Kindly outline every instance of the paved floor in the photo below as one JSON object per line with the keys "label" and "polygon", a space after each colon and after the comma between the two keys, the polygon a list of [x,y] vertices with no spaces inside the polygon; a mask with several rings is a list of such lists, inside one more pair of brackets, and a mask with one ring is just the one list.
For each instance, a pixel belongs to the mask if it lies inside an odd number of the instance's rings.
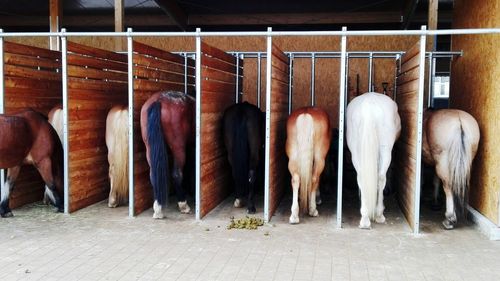
{"label": "paved floor", "polygon": [[452,231],[445,231],[440,226],[441,215],[429,213],[424,215],[423,227],[425,234],[412,236],[405,220],[395,204],[389,200],[386,224],[376,225],[370,230],[361,230],[357,228],[358,215],[355,206],[346,206],[344,229],[335,229],[334,207],[328,202],[319,208],[320,218],[302,218],[301,224],[292,226],[287,223],[290,201],[284,200],[271,224],[255,230],[226,230],[230,215],[243,218],[245,210],[233,210],[229,199],[200,223],[194,222],[194,215],[181,215],[171,211],[165,220],[153,220],[151,210],[133,219],[127,218],[127,208],[108,209],[103,202],[68,216],[54,213],[46,206],[34,204],[14,210],[14,218],[0,219],[0,280],[246,280],[500,280],[500,242],[488,241],[469,225],[463,225]]}

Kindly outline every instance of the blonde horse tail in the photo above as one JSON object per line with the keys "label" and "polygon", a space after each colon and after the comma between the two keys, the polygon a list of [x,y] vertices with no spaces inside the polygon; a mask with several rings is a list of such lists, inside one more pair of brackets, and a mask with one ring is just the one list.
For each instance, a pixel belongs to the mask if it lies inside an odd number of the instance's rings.
{"label": "blonde horse tail", "polygon": [[62,109],[58,108],[54,108],[49,112],[48,119],[49,122],[55,130],[62,144],[63,126],[63,114]]}
{"label": "blonde horse tail", "polygon": [[113,127],[114,145],[112,157],[112,162],[114,166],[114,171],[112,175],[113,184],[116,192],[116,199],[118,204],[126,203],[128,200],[128,184],[129,186],[128,176],[128,110],[124,109],[117,112]]}
{"label": "blonde horse tail", "polygon": [[469,138],[462,125],[462,121],[460,119],[460,128],[452,136],[451,142],[449,142],[448,155],[448,159],[449,177],[451,182],[452,190],[459,208],[458,209],[461,215],[465,215],[465,205],[468,195],[468,189],[470,177],[470,171],[473,155],[472,157],[471,144]]}
{"label": "blonde horse tail", "polygon": [[307,213],[308,211],[309,195],[312,183],[313,156],[314,148],[313,138],[314,130],[314,122],[312,116],[309,114],[302,114],[297,117],[296,128],[297,126],[297,139],[299,152],[298,153],[298,169],[300,178],[299,199],[299,204],[301,213]]}
{"label": "blonde horse tail", "polygon": [[372,116],[368,116],[364,118],[363,117],[360,125],[358,137],[360,138],[360,152],[361,158],[359,162],[358,180],[360,187],[362,204],[363,206],[363,200],[368,212],[369,219],[374,219],[376,210],[378,182],[378,167],[379,141],[376,124]]}

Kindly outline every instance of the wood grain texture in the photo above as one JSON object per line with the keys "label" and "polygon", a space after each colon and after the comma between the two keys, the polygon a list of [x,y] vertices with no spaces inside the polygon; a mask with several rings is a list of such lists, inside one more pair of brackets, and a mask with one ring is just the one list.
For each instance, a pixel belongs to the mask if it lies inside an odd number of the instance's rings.
{"label": "wood grain texture", "polygon": [[[472,166],[470,188],[470,195],[469,204],[494,223],[500,227],[500,165],[497,165],[500,161],[500,103],[500,85],[497,80],[500,75],[500,65],[497,60],[500,56],[500,35],[461,35],[452,37],[452,45],[453,51],[463,51],[463,56],[452,60],[452,73],[450,85],[450,107],[463,110],[471,114],[477,121],[480,127],[481,137],[477,154]],[[496,28],[500,26],[500,6],[497,0],[473,1],[458,0],[454,2],[453,28]]]}
{"label": "wood grain texture", "polygon": [[416,199],[415,197],[416,185],[416,150],[417,128],[417,115],[419,78],[418,73],[421,66],[419,58],[420,52],[420,42],[417,42],[402,58],[402,63],[397,78],[397,92],[396,99],[401,120],[401,135],[395,146],[395,156],[394,161],[395,167],[398,167],[398,172],[394,174],[398,189],[398,202],[410,226],[414,228],[415,216],[414,211]]}
{"label": "wood grain texture", "polygon": [[[59,52],[51,51],[46,49],[4,41],[4,70],[5,96],[4,101],[6,114],[14,114],[29,108],[31,108],[45,115],[47,115],[51,108],[62,101],[62,97],[61,76],[60,71],[61,65],[60,60],[61,56]],[[42,179],[37,170],[32,166],[24,165],[16,182],[16,186],[11,195],[10,204],[11,209],[30,203],[41,200],[43,196],[44,184]]]}

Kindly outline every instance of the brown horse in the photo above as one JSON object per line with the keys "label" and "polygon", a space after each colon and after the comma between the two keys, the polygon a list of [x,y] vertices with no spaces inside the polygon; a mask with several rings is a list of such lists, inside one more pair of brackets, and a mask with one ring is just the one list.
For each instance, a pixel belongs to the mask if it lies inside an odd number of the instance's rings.
{"label": "brown horse", "polygon": [[442,223],[445,229],[453,229],[457,221],[454,203],[454,195],[460,208],[462,215],[465,215],[465,206],[468,193],[471,165],[477,151],[480,138],[479,126],[474,118],[466,112],[454,109],[443,109],[439,110],[426,110],[424,117],[423,142],[423,159],[426,164],[435,166],[435,171],[434,186],[435,190],[434,195],[437,196],[441,180],[446,197],[446,206],[445,219]]}
{"label": "brown horse", "polygon": [[146,150],[147,160],[150,167],[150,177],[154,193],[154,202],[153,206],[154,212],[153,218],[159,219],[164,217],[162,210],[166,203],[167,197],[167,175],[169,168],[169,162],[166,154],[170,152],[173,157],[172,177],[175,188],[178,201],[178,206],[181,213],[190,213],[190,208],[187,203],[184,189],[182,185],[183,181],[183,172],[186,161],[187,149],[194,144],[195,136],[195,128],[194,124],[195,116],[195,100],[190,96],[181,92],[165,91],[152,95],[142,106],[140,119],[142,138],[146,146]]}
{"label": "brown horse", "polygon": [[318,216],[318,212],[316,208],[316,192],[318,188],[320,177],[325,165],[325,158],[329,149],[330,143],[331,133],[328,114],[322,109],[311,107],[304,107],[296,110],[290,115],[287,121],[287,129],[286,152],[289,158],[288,168],[291,175],[291,183],[293,191],[293,199],[289,223],[294,224],[299,223],[299,197],[300,199],[300,208],[302,214],[308,212],[310,216]]}
{"label": "brown horse", "polygon": [[8,169],[6,183],[1,192],[0,213],[1,217],[11,217],[12,213],[9,207],[9,198],[19,174],[22,164],[32,164],[37,168],[46,185],[46,191],[54,206],[61,212],[63,211],[63,202],[62,198],[63,190],[63,152],[61,143],[55,131],[44,116],[32,110],[28,110],[15,115],[0,115],[0,168],[4,169]]}
{"label": "brown horse", "polygon": [[106,120],[106,144],[108,151],[109,174],[110,184],[110,190],[108,202],[108,206],[112,208],[128,202],[128,189],[129,185],[128,176],[128,110],[127,106],[120,105],[116,105],[109,110]]}

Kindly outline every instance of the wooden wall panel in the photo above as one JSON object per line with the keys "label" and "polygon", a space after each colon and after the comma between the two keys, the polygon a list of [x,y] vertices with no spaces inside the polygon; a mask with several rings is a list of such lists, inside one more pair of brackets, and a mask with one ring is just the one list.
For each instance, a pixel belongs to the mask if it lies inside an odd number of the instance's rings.
{"label": "wooden wall panel", "polygon": [[69,182],[70,186],[69,203],[70,213],[100,201],[108,197],[109,191],[107,152],[105,141],[106,119],[108,111],[116,104],[127,104],[127,78],[126,67],[127,59],[126,55],[110,52],[68,41],[68,104],[69,138]]}
{"label": "wooden wall panel", "polygon": [[[135,188],[134,193],[134,212],[136,215],[151,207],[153,203],[153,193],[149,175],[149,166],[146,159],[145,148],[141,135],[140,120],[140,112],[143,104],[150,96],[159,91],[167,91],[169,90],[185,92],[184,80],[185,64],[184,57],[135,41],[134,40],[133,44],[134,56],[133,54],[134,71],[134,166],[134,184]],[[195,72],[193,59],[187,59],[187,68],[188,92],[194,91],[194,76]]]}
{"label": "wooden wall panel", "polygon": [[[203,217],[227,197],[231,191],[231,170],[227,158],[227,153],[223,144],[222,125],[222,119],[224,111],[235,102],[236,80],[236,58],[216,48],[205,43],[202,43],[201,48],[202,53],[201,60],[202,73],[201,82],[201,145],[202,149],[201,160],[201,186],[200,217]],[[240,73],[242,73],[242,64],[240,63]]]}
{"label": "wooden wall panel", "polygon": [[271,121],[269,179],[269,214],[268,221],[271,218],[278,206],[285,190],[288,185],[286,181],[287,169],[287,159],[285,150],[286,136],[286,121],[288,117],[288,93],[289,83],[288,79],[289,67],[289,60],[279,48],[273,44],[272,49],[271,66],[271,90]]}
{"label": "wooden wall panel", "polygon": [[[58,52],[36,47],[6,41],[4,44],[4,67],[5,97],[4,102],[6,114],[14,114],[29,108],[31,108],[47,116],[49,110],[62,101],[61,68],[61,54]],[[38,172],[33,166],[24,165],[11,195],[10,203],[10,207],[14,208],[43,199],[44,184]]]}
{"label": "wooden wall panel", "polygon": [[417,121],[418,90],[419,84],[419,74],[420,42],[417,43],[401,57],[401,68],[398,69],[396,101],[398,105],[398,109],[401,119],[401,127],[402,125],[401,135],[395,146],[396,153],[394,159],[394,164],[398,169],[398,173],[394,174],[396,184],[398,188],[398,200],[404,215],[409,223],[410,227],[414,226],[415,219],[414,212],[415,205],[416,171],[416,155]]}
{"label": "wooden wall panel", "polygon": [[[452,45],[453,51],[463,51],[463,56],[457,58],[452,61],[450,97],[450,107],[463,110],[471,114],[477,121],[480,127],[481,137],[477,154],[472,166],[469,204],[500,227],[500,164],[500,137],[500,84],[497,79],[500,75],[500,65],[497,60],[500,56],[500,35],[458,35],[452,37]],[[500,24],[500,6],[498,0],[471,1],[457,0],[454,5],[453,28],[498,28]]]}

